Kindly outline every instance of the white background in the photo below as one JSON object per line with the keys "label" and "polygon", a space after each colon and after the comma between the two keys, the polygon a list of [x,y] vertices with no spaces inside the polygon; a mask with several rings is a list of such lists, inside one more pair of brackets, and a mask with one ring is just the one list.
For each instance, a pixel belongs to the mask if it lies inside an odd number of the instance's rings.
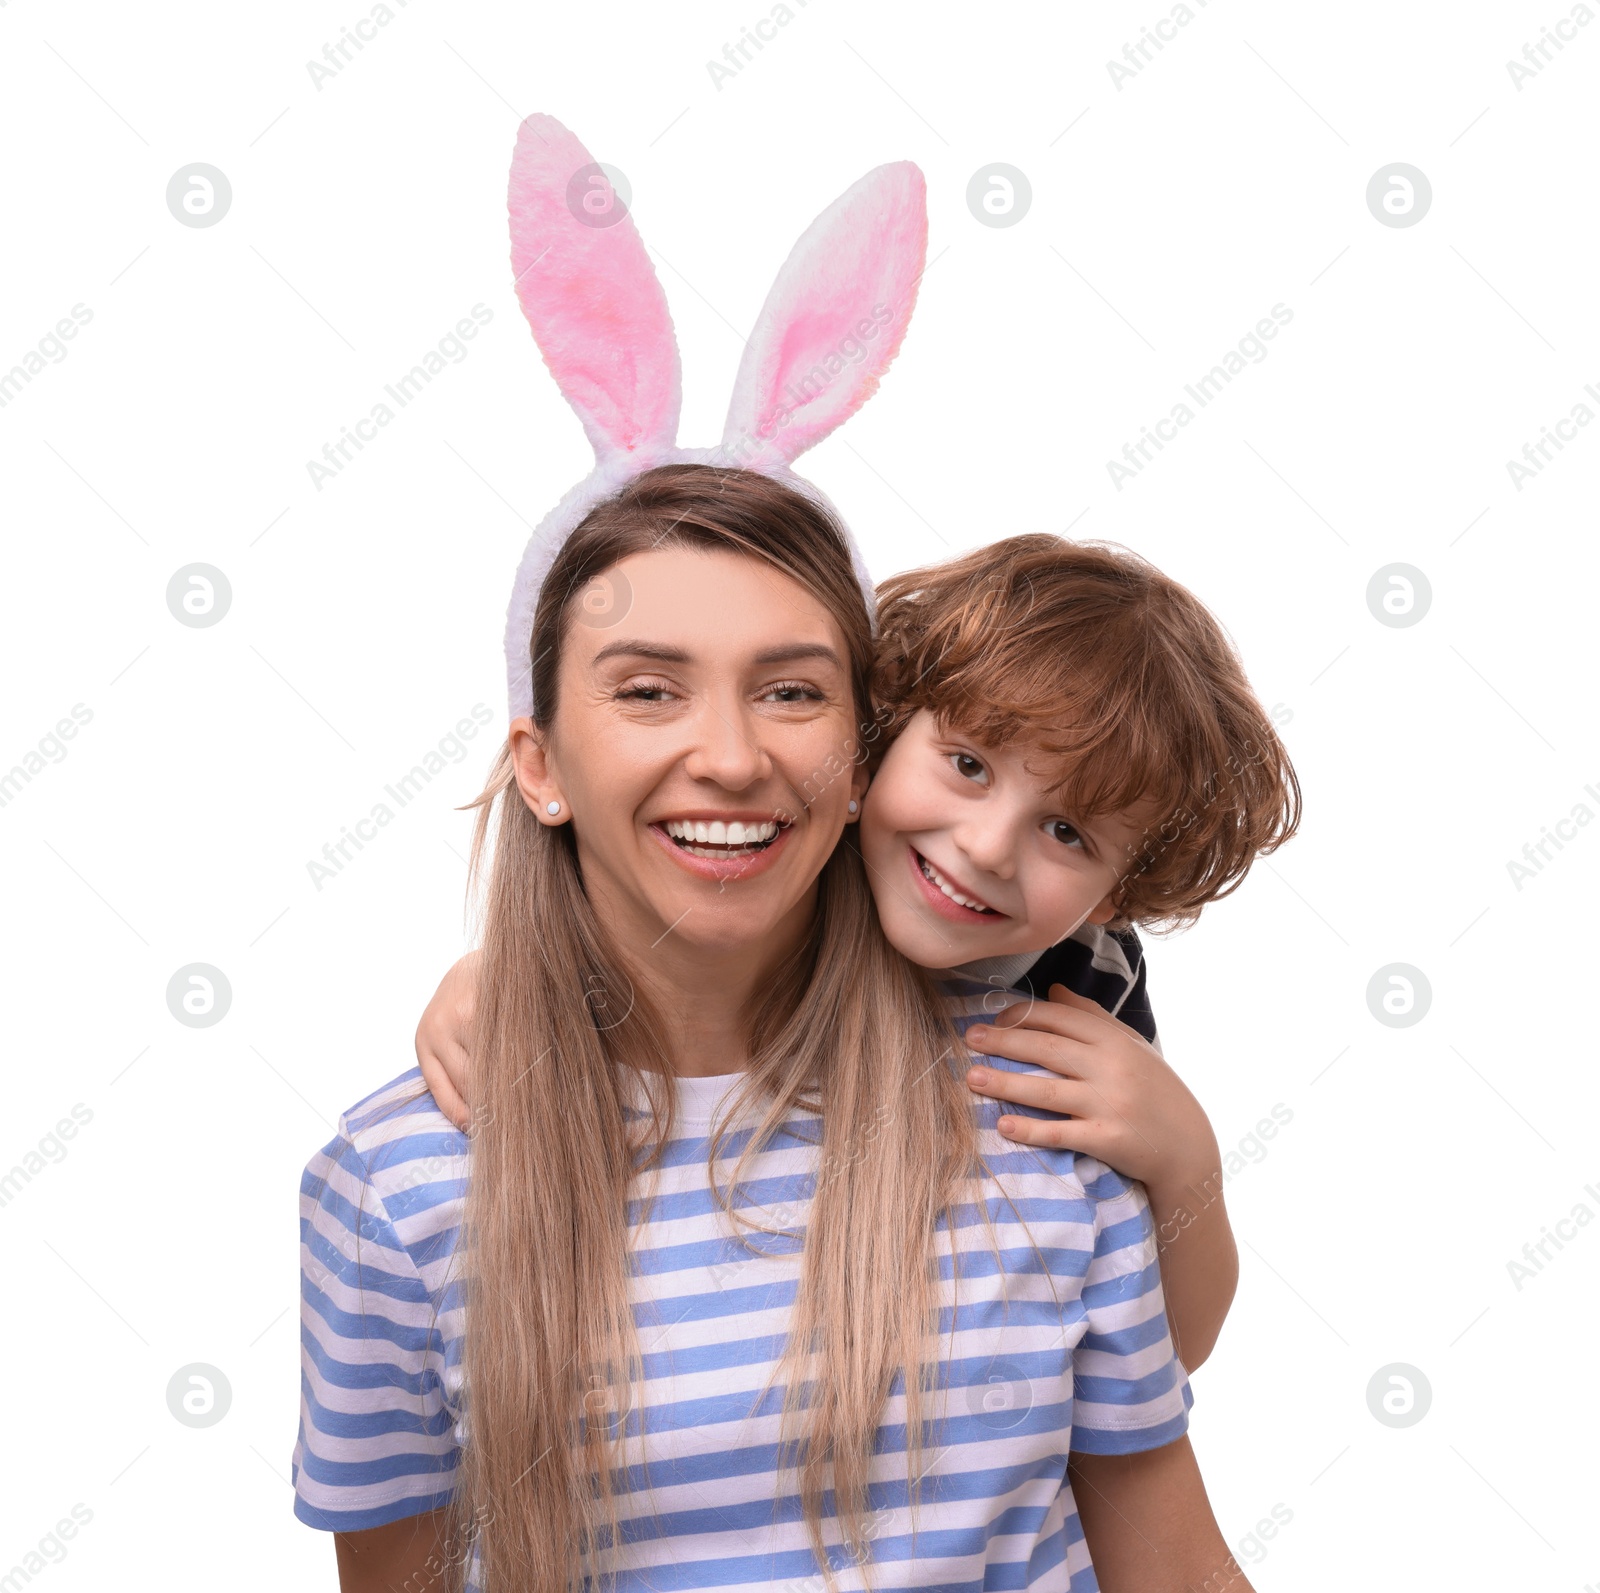
{"label": "white background", "polygon": [[[1293,7],[1214,0],[1119,88],[1106,68],[1167,6],[857,6],[814,0],[720,87],[706,65],[769,9],[743,4],[540,7],[413,0],[319,87],[306,66],[368,12],[350,4],[88,6],[0,3],[0,195],[6,219],[0,373],[82,304],[93,319],[0,409],[5,555],[0,771],[23,761],[79,703],[92,717],[0,806],[10,1033],[0,1171],[22,1162],[77,1103],[93,1118],[0,1206],[9,1370],[1,1575],[80,1503],[93,1519],[39,1575],[49,1587],[334,1587],[332,1542],[292,1519],[288,1470],[297,1414],[296,1187],[344,1107],[411,1065],[415,1019],[462,938],[468,814],[504,723],[503,609],[528,528],[588,468],[587,445],[542,365],[512,297],[503,192],[518,117],[548,110],[627,176],[685,351],[685,444],[715,441],[745,332],[794,236],[839,190],[881,161],[914,158],[929,178],[931,260],[906,346],[869,407],[800,466],[840,504],[879,575],[1022,529],[1117,539],[1155,560],[1215,607],[1281,723],[1307,790],[1304,832],[1191,932],[1152,947],[1153,992],[1167,1050],[1234,1147],[1280,1102],[1293,1119],[1230,1186],[1244,1279],[1219,1349],[1195,1378],[1194,1440],[1230,1543],[1280,1504],[1293,1514],[1252,1574],[1259,1588],[1570,1588],[1600,1582],[1594,1503],[1596,1223],[1515,1285],[1506,1264],[1579,1203],[1600,1214],[1590,970],[1600,827],[1583,828],[1517,887],[1506,865],[1600,785],[1591,691],[1599,425],[1586,428],[1518,491],[1505,465],[1599,385],[1593,146],[1600,26],[1590,22],[1519,87],[1505,64],[1571,10],[1549,4]],[[469,350],[320,491],[305,466],[479,303],[493,318]],[[1194,423],[1119,490],[1106,467],[1278,303],[1293,320]],[[491,727],[319,891],[306,866],[481,702]],[[167,981],[194,961],[224,970],[233,1005],[217,1026],[188,1029],[167,1011]],[[172,174],[198,160],[227,174],[232,208],[214,227],[180,226],[164,200]],[[194,1431],[168,1414],[168,1379],[197,1361],[225,1373],[233,1402],[220,1424]],[[1027,174],[1033,205],[1014,227],[981,226],[965,201],[973,174],[998,161]],[[1369,178],[1396,161],[1426,173],[1433,204],[1416,226],[1383,226],[1366,205]],[[1398,961],[1426,974],[1432,1007],[1406,1029],[1377,1022],[1365,994],[1374,971]],[[1419,1368],[1432,1388],[1425,1418],[1393,1429],[1368,1411],[1368,1381],[1391,1362]],[[232,607],[208,629],[176,622],[166,587],[191,562],[225,572]],[[1417,625],[1380,624],[1365,591],[1391,562],[1423,570],[1433,602]]]}

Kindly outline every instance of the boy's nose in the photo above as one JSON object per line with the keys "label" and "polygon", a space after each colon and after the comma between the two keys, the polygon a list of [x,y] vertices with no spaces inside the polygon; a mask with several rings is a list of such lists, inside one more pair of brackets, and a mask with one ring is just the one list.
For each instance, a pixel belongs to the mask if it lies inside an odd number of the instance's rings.
{"label": "boy's nose", "polygon": [[986,825],[974,824],[962,827],[952,835],[958,848],[979,870],[1003,880],[1010,880],[1016,873],[1016,840],[1009,827],[991,823]]}

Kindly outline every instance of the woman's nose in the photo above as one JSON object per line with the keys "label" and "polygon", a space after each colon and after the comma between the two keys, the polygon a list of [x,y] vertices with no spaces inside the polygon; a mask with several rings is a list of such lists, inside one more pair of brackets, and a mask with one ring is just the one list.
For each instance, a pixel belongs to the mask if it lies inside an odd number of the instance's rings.
{"label": "woman's nose", "polygon": [[695,743],[685,760],[685,769],[691,778],[711,781],[730,791],[740,791],[768,777],[772,770],[772,761],[761,740],[761,725],[741,714],[737,707],[707,702],[697,718]]}

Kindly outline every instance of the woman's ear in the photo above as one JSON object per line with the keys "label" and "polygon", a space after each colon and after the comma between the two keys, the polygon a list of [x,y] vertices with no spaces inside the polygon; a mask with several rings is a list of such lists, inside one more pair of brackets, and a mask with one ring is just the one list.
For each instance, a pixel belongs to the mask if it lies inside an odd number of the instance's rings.
{"label": "woman's ear", "polygon": [[862,807],[871,777],[864,765],[857,764],[851,775],[850,796],[847,808],[846,823],[857,822],[861,816]]}
{"label": "woman's ear", "polygon": [[564,793],[560,790],[546,741],[530,718],[523,716],[512,719],[508,738],[517,785],[524,801],[543,824],[554,826],[566,822],[570,815]]}

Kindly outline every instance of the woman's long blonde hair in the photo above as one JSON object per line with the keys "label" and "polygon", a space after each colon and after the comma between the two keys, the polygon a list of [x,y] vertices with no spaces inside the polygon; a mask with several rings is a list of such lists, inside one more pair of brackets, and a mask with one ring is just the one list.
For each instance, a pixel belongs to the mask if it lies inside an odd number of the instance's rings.
{"label": "woman's long blonde hair", "polygon": [[[463,1238],[467,1423],[454,1504],[456,1534],[477,1539],[486,1593],[567,1593],[618,1568],[601,1569],[621,1540],[614,1471],[638,1460],[626,1435],[644,1413],[634,1385],[644,1375],[630,1299],[627,1203],[634,1178],[652,1167],[674,1124],[662,1027],[625,959],[603,932],[584,890],[571,826],[545,827],[522,800],[504,747],[477,806],[470,878],[478,880],[492,809],[499,818],[485,904],[474,1044],[475,1130]],[[796,1105],[821,1112],[816,1193],[806,1215],[803,1267],[784,1360],[780,1452],[795,1466],[804,1517],[830,1593],[835,1585],[822,1531],[824,1490],[832,1489],[841,1540],[857,1563],[868,1558],[867,1487],[880,1413],[898,1372],[904,1380],[913,1527],[925,1434],[927,1337],[938,1325],[932,1235],[976,1168],[978,1139],[970,1097],[951,1062],[955,1036],[925,975],[889,947],[877,923],[859,854],[842,843],[822,871],[809,941],[749,1012],[751,1067],[732,1109],[765,1108],[725,1190],[716,1183],[721,1133],[711,1143],[712,1183],[731,1221],[756,1226],[734,1209],[744,1165]],[[566,543],[541,591],[531,641],[535,724],[552,725],[562,644],[581,594],[625,556],[664,544],[715,549],[764,560],[796,580],[836,618],[850,650],[859,748],[871,749],[871,628],[841,535],[828,514],[797,491],[754,472],[676,464],[647,472],[589,515]],[[617,1064],[644,1069],[651,1113],[628,1118],[629,1087]],[[810,1418],[802,1455],[789,1434],[806,1393]]]}

